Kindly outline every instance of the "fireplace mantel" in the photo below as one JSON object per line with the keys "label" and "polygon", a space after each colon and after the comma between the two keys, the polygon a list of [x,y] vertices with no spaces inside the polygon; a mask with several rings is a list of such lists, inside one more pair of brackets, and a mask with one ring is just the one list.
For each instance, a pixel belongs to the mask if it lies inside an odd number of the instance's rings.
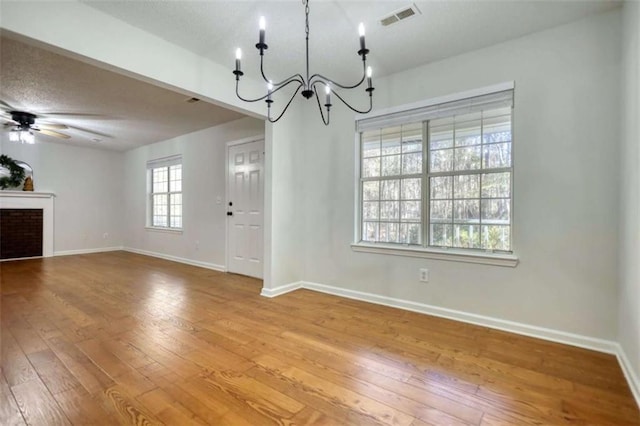
{"label": "fireplace mantel", "polygon": [[54,253],[54,202],[55,194],[50,192],[15,191],[5,190],[0,190],[0,209],[4,208],[11,209],[43,209],[43,257],[51,257]]}
{"label": "fireplace mantel", "polygon": [[[13,198],[50,198],[55,197],[55,194],[50,192],[21,191],[5,190],[0,190],[0,198],[4,198],[8,197]],[[0,203],[2,203],[2,200],[0,200]]]}

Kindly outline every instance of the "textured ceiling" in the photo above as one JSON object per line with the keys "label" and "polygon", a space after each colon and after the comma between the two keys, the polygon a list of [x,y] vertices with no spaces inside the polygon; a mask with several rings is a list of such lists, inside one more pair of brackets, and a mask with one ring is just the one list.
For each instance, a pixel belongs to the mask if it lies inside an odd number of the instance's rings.
{"label": "textured ceiling", "polygon": [[[411,1],[310,1],[310,28],[311,72],[341,79],[345,83],[357,79],[361,70],[358,55],[358,22],[364,22],[367,32],[367,45],[372,51],[369,59],[376,76],[386,75],[494,44],[575,20],[619,6],[619,1],[483,1],[415,1],[422,14],[384,28],[377,23],[380,18],[404,6],[411,5]],[[91,0],[86,3],[93,7],[221,64],[233,67],[235,47],[241,47],[244,53],[243,66],[246,75],[257,77],[258,55],[254,46],[258,37],[257,23],[261,14],[267,18],[267,49],[264,67],[276,82],[296,72],[304,73],[304,8],[301,1],[144,1],[137,0],[101,1]]]}
{"label": "textured ceiling", "polygon": [[187,103],[189,96],[168,90],[4,37],[0,41],[0,100],[7,105],[0,105],[3,110],[11,108],[32,113],[38,115],[37,124],[53,123],[66,125],[70,128],[56,131],[69,135],[71,139],[61,139],[36,132],[36,140],[43,142],[55,142],[118,150],[124,150],[182,135],[244,117],[244,115],[205,102]]}

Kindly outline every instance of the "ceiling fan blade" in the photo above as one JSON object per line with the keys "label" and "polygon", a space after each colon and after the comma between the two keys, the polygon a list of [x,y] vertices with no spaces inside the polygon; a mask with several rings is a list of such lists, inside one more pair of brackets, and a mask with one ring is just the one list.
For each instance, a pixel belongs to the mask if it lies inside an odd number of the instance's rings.
{"label": "ceiling fan blade", "polygon": [[41,117],[77,117],[98,118],[107,119],[111,117],[109,117],[102,114],[88,113],[83,113],[63,112],[45,112],[40,114]]}
{"label": "ceiling fan blade", "polygon": [[49,136],[65,139],[70,139],[70,136],[52,130],[42,129],[33,129]]}
{"label": "ceiling fan blade", "polygon": [[14,121],[11,113],[7,111],[0,111],[0,118],[4,119],[3,120],[15,122],[15,119]]}
{"label": "ceiling fan blade", "polygon": [[47,123],[38,123],[37,127],[41,129],[55,129],[62,130],[70,128],[68,126],[63,124]]}
{"label": "ceiling fan blade", "polygon": [[73,126],[69,126],[69,130],[70,129],[78,131],[92,135],[98,136],[102,138],[108,138],[112,140],[113,136],[108,134],[102,133],[84,128],[82,127]]}
{"label": "ceiling fan blade", "polygon": [[10,105],[4,101],[2,100],[0,100],[0,104],[6,108],[10,111],[12,111],[16,109],[14,108]]}

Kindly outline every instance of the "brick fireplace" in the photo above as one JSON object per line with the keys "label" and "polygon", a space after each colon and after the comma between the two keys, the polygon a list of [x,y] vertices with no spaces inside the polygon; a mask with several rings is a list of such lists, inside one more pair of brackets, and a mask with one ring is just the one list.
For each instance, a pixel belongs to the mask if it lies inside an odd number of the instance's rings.
{"label": "brick fireplace", "polygon": [[14,259],[43,256],[47,257],[52,256],[54,251],[53,230],[54,204],[54,194],[50,193],[14,191],[0,191],[0,260]]}
{"label": "brick fireplace", "polygon": [[0,259],[7,259],[42,256],[43,252],[43,209],[9,209],[5,208],[0,210]]}

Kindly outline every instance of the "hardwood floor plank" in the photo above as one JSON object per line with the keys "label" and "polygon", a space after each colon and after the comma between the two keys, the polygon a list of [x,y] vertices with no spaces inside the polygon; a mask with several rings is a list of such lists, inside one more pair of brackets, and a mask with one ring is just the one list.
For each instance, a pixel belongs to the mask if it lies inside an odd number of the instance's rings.
{"label": "hardwood floor plank", "polygon": [[82,385],[49,348],[39,352],[29,354],[28,358],[43,382],[52,394],[63,392]]}
{"label": "hardwood floor plank", "polygon": [[292,367],[268,355],[263,355],[253,360],[260,366],[266,370],[274,372],[288,379],[302,387],[309,392],[312,392],[324,399],[336,404],[349,407],[383,424],[408,425],[413,421],[412,417],[390,407],[351,390],[342,387],[320,377],[316,376],[294,367]]}
{"label": "hardwood floor plank", "polygon": [[309,407],[306,407],[298,413],[292,418],[292,422],[294,425],[315,426],[330,426],[335,424],[335,419],[330,418],[319,411]]}
{"label": "hardwood floor plank", "polygon": [[0,424],[72,424],[269,425],[461,425],[620,424],[640,426],[640,412],[614,356],[449,320],[301,289],[273,299],[260,297],[261,281],[124,252],[113,252],[1,263],[0,313],[2,338]]}
{"label": "hardwood floor plank", "polygon": [[202,371],[202,367],[186,361],[185,359],[160,344],[154,344],[154,341],[146,336],[136,333],[128,332],[121,335],[121,339],[129,343],[144,353],[150,358],[184,378],[190,378]]}
{"label": "hardwood floor plank", "polygon": [[193,412],[189,410],[180,403],[174,399],[166,392],[159,388],[155,389],[137,397],[137,400],[152,410],[153,414],[166,424],[171,425],[206,425],[206,422],[198,418]]}
{"label": "hardwood floor plank", "polygon": [[17,426],[26,424],[15,399],[5,379],[4,374],[0,374],[0,424],[7,426]]}
{"label": "hardwood floor plank", "polygon": [[107,411],[88,393],[82,387],[77,387],[53,395],[58,404],[72,424],[80,425],[91,424],[97,425],[104,424],[115,424],[119,420],[115,418]]}
{"label": "hardwood floor plank", "polygon": [[34,425],[69,425],[71,424],[62,410],[47,388],[38,378],[30,380],[11,387],[11,391],[15,397],[18,406],[25,419],[27,424]]}
{"label": "hardwood floor plank", "polygon": [[104,342],[91,339],[76,344],[94,364],[103,371],[116,383],[126,390],[133,396],[139,395],[157,387],[151,381],[112,353],[108,349],[108,345]]}
{"label": "hardwood floor plank", "polygon": [[88,393],[92,395],[105,390],[115,384],[112,378],[99,368],[81,351],[73,344],[68,342],[63,338],[53,338],[48,341],[52,350],[69,371]]}
{"label": "hardwood floor plank", "polygon": [[289,418],[304,408],[304,405],[297,401],[258,381],[249,376],[234,372],[227,371],[225,372],[211,372],[201,376],[204,380],[211,384],[215,384],[219,389],[234,395],[235,398],[244,400],[255,409],[263,412],[276,413],[276,417]]}
{"label": "hardwood floor plank", "polygon": [[2,370],[9,386],[13,386],[35,379],[37,375],[31,364],[8,328],[2,328],[1,334],[2,336],[1,358]]}
{"label": "hardwood floor plank", "polygon": [[[190,392],[181,387],[180,383],[185,383],[180,381],[175,383],[165,384],[161,389],[172,398],[194,414],[194,415],[208,424],[220,424],[220,419],[228,413],[229,409],[227,405],[211,397],[206,394],[202,394],[197,391]],[[185,384],[181,386],[189,386]]]}
{"label": "hardwood floor plank", "polygon": [[26,320],[20,320],[20,323],[14,323],[10,328],[11,332],[24,353],[28,355],[32,353],[47,350],[48,347],[44,341]]}
{"label": "hardwood floor plank", "polygon": [[104,341],[105,346],[110,352],[130,366],[135,369],[138,369],[154,362],[156,362],[133,345],[122,339],[118,338]]}
{"label": "hardwood floor plank", "polygon": [[115,385],[99,395],[99,400],[104,408],[108,411],[116,414],[121,424],[130,425],[160,425],[164,424],[145,407],[128,394],[126,390],[119,385]]}

